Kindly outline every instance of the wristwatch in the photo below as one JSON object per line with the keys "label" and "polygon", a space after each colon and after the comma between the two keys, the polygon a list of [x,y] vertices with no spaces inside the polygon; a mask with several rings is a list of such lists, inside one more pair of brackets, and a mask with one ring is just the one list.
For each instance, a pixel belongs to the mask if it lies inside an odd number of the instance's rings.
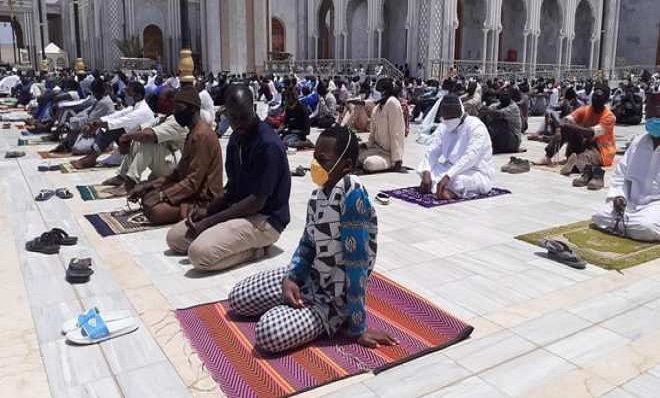
{"label": "wristwatch", "polygon": [[163,191],[159,191],[159,201],[161,202],[165,202],[166,200],[164,199],[166,199]]}

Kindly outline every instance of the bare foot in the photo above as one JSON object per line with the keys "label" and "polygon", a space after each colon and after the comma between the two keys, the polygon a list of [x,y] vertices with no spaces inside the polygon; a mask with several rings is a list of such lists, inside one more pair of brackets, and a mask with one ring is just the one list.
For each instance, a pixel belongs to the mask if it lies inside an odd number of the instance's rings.
{"label": "bare foot", "polygon": [[537,161],[533,161],[532,164],[537,165],[543,165],[550,166],[552,165],[552,161],[551,159],[547,157],[543,157],[543,158]]}

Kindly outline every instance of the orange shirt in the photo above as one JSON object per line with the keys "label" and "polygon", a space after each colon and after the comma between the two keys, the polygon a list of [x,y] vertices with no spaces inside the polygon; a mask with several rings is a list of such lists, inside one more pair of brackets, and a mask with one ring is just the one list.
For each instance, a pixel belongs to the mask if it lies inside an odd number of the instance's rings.
{"label": "orange shirt", "polygon": [[597,131],[594,139],[596,143],[601,156],[601,162],[603,166],[612,166],[616,152],[616,144],[614,132],[614,126],[616,122],[616,118],[612,111],[606,107],[601,113],[596,113],[592,106],[582,106],[576,110],[570,115],[577,125],[586,128],[593,128]]}

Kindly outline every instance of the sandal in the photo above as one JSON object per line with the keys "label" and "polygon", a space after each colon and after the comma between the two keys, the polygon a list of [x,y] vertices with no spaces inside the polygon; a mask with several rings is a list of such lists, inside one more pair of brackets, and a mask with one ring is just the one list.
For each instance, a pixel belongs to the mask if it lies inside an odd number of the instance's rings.
{"label": "sandal", "polygon": [[45,254],[55,254],[59,253],[60,249],[60,241],[57,235],[53,234],[48,231],[40,236],[30,241],[26,242],[25,247],[27,251],[40,253]]}
{"label": "sandal", "polygon": [[46,201],[53,197],[55,195],[55,191],[48,189],[42,189],[35,198],[36,201]]}
{"label": "sandal", "polygon": [[306,174],[307,169],[306,168],[302,166],[298,166],[296,169],[291,171],[291,176],[300,177],[304,177]]}
{"label": "sandal", "polygon": [[49,232],[54,235],[55,235],[58,240],[58,244],[65,246],[72,246],[77,244],[78,240],[78,238],[74,236],[70,236],[67,232],[62,229],[58,228],[54,228],[49,231]]}
{"label": "sandal", "polygon": [[66,281],[73,284],[85,283],[89,281],[90,277],[94,272],[90,267],[91,267],[92,262],[90,258],[81,259],[74,258],[70,262],[68,267],[66,271]]}
{"label": "sandal", "polygon": [[586,269],[586,263],[565,243],[559,240],[545,239],[540,242],[542,247],[546,248],[548,251],[548,258],[566,265],[575,269]]}
{"label": "sandal", "polygon": [[102,315],[93,309],[91,309],[79,318],[80,328],[66,333],[66,338],[69,342],[80,345],[87,345],[94,344],[132,332],[138,329],[139,326],[136,318],[132,317],[125,318],[113,321],[107,321],[103,319]]}
{"label": "sandal", "polygon": [[[61,329],[61,333],[64,335],[81,327],[79,326],[85,322],[85,314],[82,314],[77,317],[64,322]],[[103,318],[107,322],[111,322],[131,317],[132,314],[128,311],[110,311],[103,313]],[[96,307],[90,310],[100,314],[100,310]]]}
{"label": "sandal", "polygon": [[375,200],[381,204],[383,205],[387,205],[390,204],[390,195],[387,194],[383,192],[379,192],[375,197]]}
{"label": "sandal", "polygon": [[56,196],[61,199],[69,199],[73,198],[74,195],[66,188],[60,188],[55,191]]}
{"label": "sandal", "polygon": [[24,157],[26,154],[25,152],[21,151],[10,151],[5,153],[5,158],[9,159],[16,158]]}
{"label": "sandal", "polygon": [[43,163],[42,164],[38,166],[38,171],[44,172],[49,171],[55,171],[60,170],[61,166],[59,164]]}

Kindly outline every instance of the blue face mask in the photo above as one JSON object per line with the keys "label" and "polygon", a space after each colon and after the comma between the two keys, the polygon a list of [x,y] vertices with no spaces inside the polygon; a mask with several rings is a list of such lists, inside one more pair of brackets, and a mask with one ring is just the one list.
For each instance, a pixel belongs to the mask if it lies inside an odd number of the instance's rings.
{"label": "blue face mask", "polygon": [[656,138],[660,138],[660,118],[650,118],[646,120],[646,122],[645,126],[649,135]]}

